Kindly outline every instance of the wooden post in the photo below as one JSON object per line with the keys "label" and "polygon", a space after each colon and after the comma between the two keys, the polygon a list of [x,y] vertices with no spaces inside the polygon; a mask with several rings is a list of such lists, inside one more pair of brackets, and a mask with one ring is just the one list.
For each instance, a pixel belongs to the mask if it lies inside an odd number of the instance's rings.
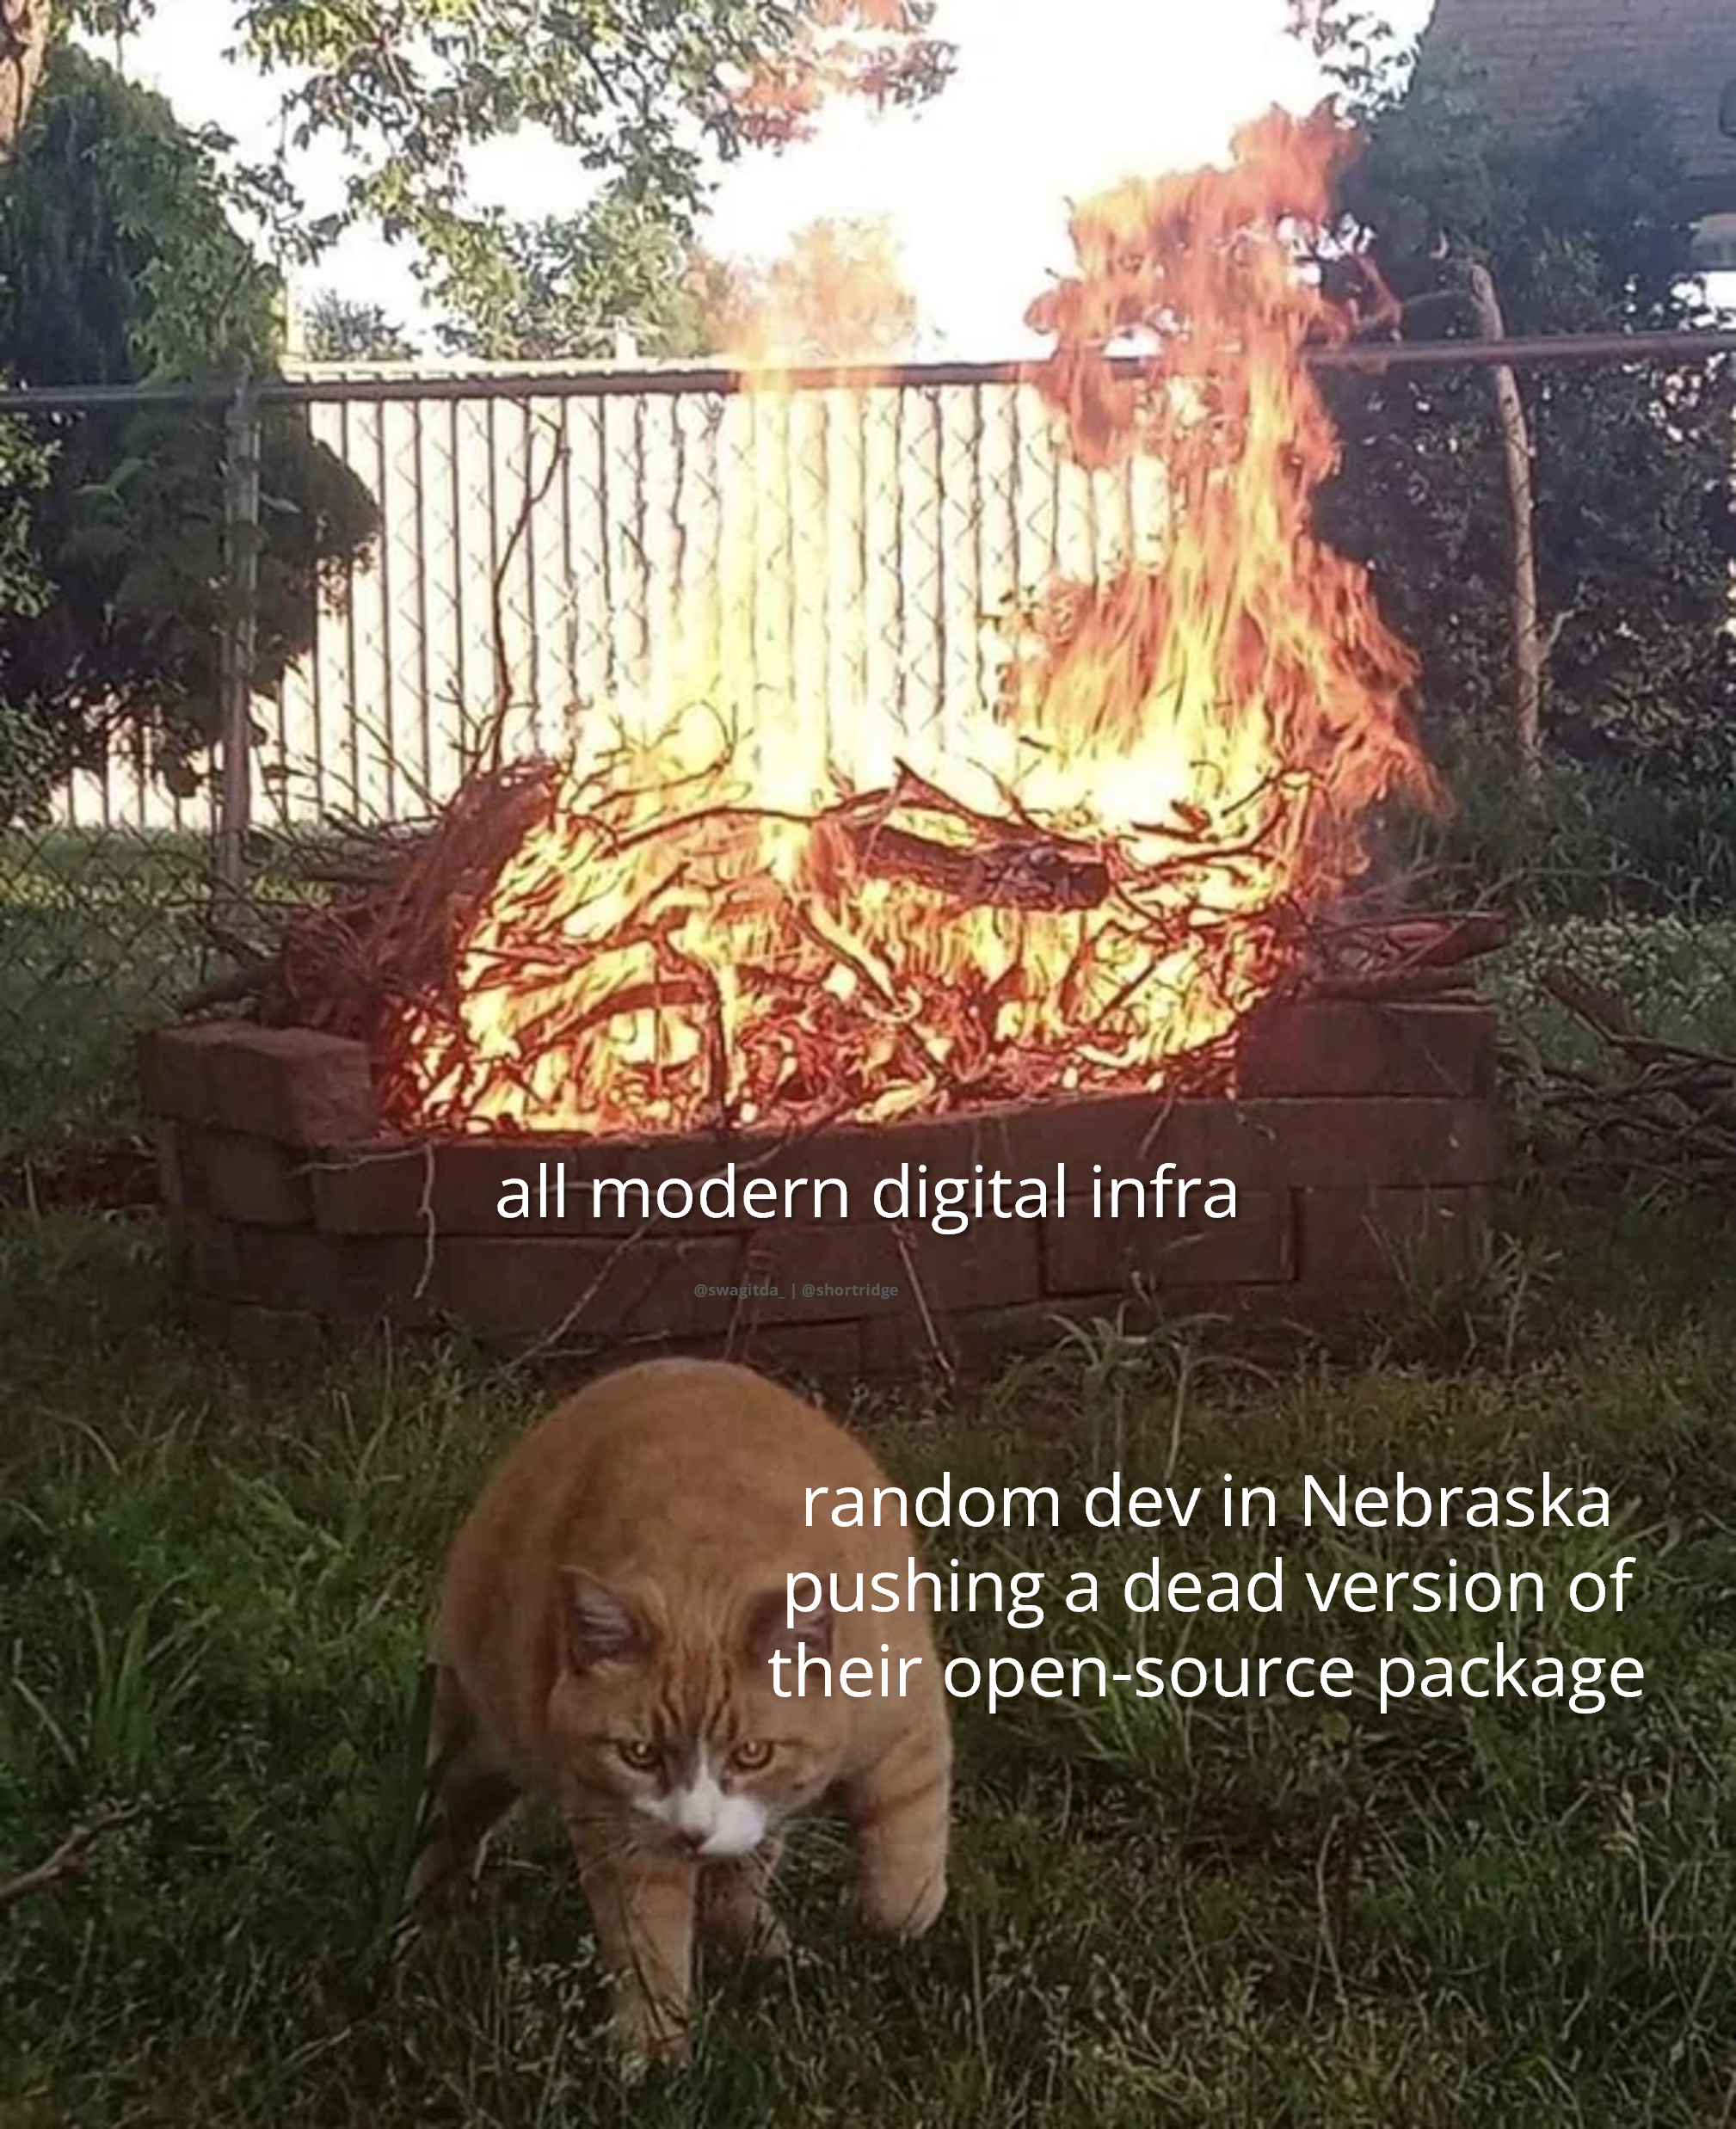
{"label": "wooden post", "polygon": [[[1541,622],[1536,569],[1530,432],[1514,368],[1502,362],[1492,369],[1504,452],[1511,538],[1511,578],[1510,590],[1515,747],[1523,776],[1534,783],[1542,773],[1542,705],[1547,652]],[[1485,339],[1499,342],[1506,339],[1505,323],[1493,276],[1480,262],[1468,268],[1469,293]]]}
{"label": "wooden post", "polygon": [[219,649],[220,762],[212,903],[213,927],[226,942],[244,932],[248,835],[250,821],[250,766],[254,668],[255,661],[261,495],[260,480],[261,428],[258,399],[251,373],[243,370],[229,403],[225,421],[224,541],[225,583]]}

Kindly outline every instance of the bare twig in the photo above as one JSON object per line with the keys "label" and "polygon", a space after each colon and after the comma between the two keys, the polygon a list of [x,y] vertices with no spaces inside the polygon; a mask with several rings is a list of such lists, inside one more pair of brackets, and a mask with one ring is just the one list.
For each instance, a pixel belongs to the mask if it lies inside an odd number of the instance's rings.
{"label": "bare twig", "polygon": [[43,1862],[0,1883],[0,1911],[83,1874],[102,1837],[139,1818],[145,1806],[136,1802],[101,1812],[74,1828]]}
{"label": "bare twig", "polygon": [[1543,972],[1543,988],[1614,1051],[1619,1061],[1610,1077],[1546,1063],[1530,1065],[1526,1074],[1539,1112],[1557,1128],[1541,1135],[1538,1149],[1561,1180],[1599,1187],[1634,1184],[1723,1196],[1736,1189],[1736,1057],[1647,1037],[1626,1000],[1559,963]]}
{"label": "bare twig", "polygon": [[505,731],[514,702],[514,679],[506,647],[509,639],[504,619],[504,592],[508,574],[520,545],[526,536],[532,517],[568,464],[569,453],[564,429],[549,422],[554,432],[554,444],[540,480],[533,483],[531,469],[531,437],[527,428],[522,502],[493,570],[490,585],[490,606],[496,668],[496,698],[474,758],[481,766],[497,772],[503,766]]}

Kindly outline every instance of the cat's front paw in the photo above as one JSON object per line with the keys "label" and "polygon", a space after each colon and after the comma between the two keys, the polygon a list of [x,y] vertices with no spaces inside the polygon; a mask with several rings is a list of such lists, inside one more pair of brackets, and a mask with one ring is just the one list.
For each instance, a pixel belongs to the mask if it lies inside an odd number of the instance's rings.
{"label": "cat's front paw", "polygon": [[411,1867],[402,1893],[397,1919],[400,1930],[412,1935],[454,1917],[476,1905],[478,1895],[477,1859],[463,1855],[438,1838],[421,1851]]}
{"label": "cat's front paw", "polygon": [[674,2064],[688,2060],[691,2052],[691,2034],[685,2021],[637,1995],[623,2001],[617,2009],[614,2030],[625,2075],[637,2077],[655,2064]]}

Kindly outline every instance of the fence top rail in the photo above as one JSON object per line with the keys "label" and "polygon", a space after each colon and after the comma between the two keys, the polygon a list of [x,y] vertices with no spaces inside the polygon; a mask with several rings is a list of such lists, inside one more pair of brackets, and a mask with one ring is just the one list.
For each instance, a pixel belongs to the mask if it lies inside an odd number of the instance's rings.
{"label": "fence top rail", "polygon": [[[994,362],[933,361],[871,365],[801,366],[779,371],[711,366],[428,373],[384,371],[374,376],[299,377],[237,384],[222,379],[169,383],[0,388],[0,413],[89,409],[108,407],[194,408],[229,404],[243,392],[260,405],[433,402],[477,399],[589,399],[617,396],[729,395],[755,391],[910,389],[1032,384],[1046,369],[1041,360]],[[1320,371],[1672,363],[1736,354],[1736,329],[1670,332],[1555,335],[1501,340],[1360,342],[1308,348],[1303,358]],[[1158,366],[1154,358],[1115,357],[1116,366],[1133,374]]]}

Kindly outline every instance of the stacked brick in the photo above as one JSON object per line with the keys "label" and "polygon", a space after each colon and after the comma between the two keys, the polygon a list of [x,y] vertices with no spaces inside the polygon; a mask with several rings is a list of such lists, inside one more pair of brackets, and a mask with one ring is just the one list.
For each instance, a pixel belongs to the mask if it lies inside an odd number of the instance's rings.
{"label": "stacked brick", "polygon": [[[145,1039],[141,1068],[186,1280],[200,1321],[226,1341],[258,1346],[454,1325],[504,1350],[586,1360],[665,1351],[721,1353],[822,1377],[908,1375],[937,1360],[968,1372],[1055,1340],[1067,1320],[1252,1313],[1302,1324],[1336,1320],[1388,1301],[1419,1258],[1462,1264],[1484,1229],[1503,1158],[1493,1015],[1475,1006],[1327,1002],[1270,1008],[1251,1018],[1240,1038],[1237,1099],[1094,1098],[781,1139],[747,1135],[590,1141],[536,1135],[408,1141],[380,1130],[364,1048],[316,1033],[221,1020],[165,1027]],[[873,1190],[904,1165],[931,1178],[1002,1174],[1043,1181],[1051,1203],[1041,1218],[974,1218],[963,1234],[878,1215]],[[1179,1217],[1173,1180],[1162,1217],[1093,1215],[1093,1181],[1151,1177],[1167,1161],[1173,1176],[1234,1182],[1235,1217],[1206,1218],[1202,1188]],[[680,1216],[687,1192],[736,1164],[735,1212]],[[812,1178],[844,1184],[849,1216],[831,1191],[814,1214]]]}

